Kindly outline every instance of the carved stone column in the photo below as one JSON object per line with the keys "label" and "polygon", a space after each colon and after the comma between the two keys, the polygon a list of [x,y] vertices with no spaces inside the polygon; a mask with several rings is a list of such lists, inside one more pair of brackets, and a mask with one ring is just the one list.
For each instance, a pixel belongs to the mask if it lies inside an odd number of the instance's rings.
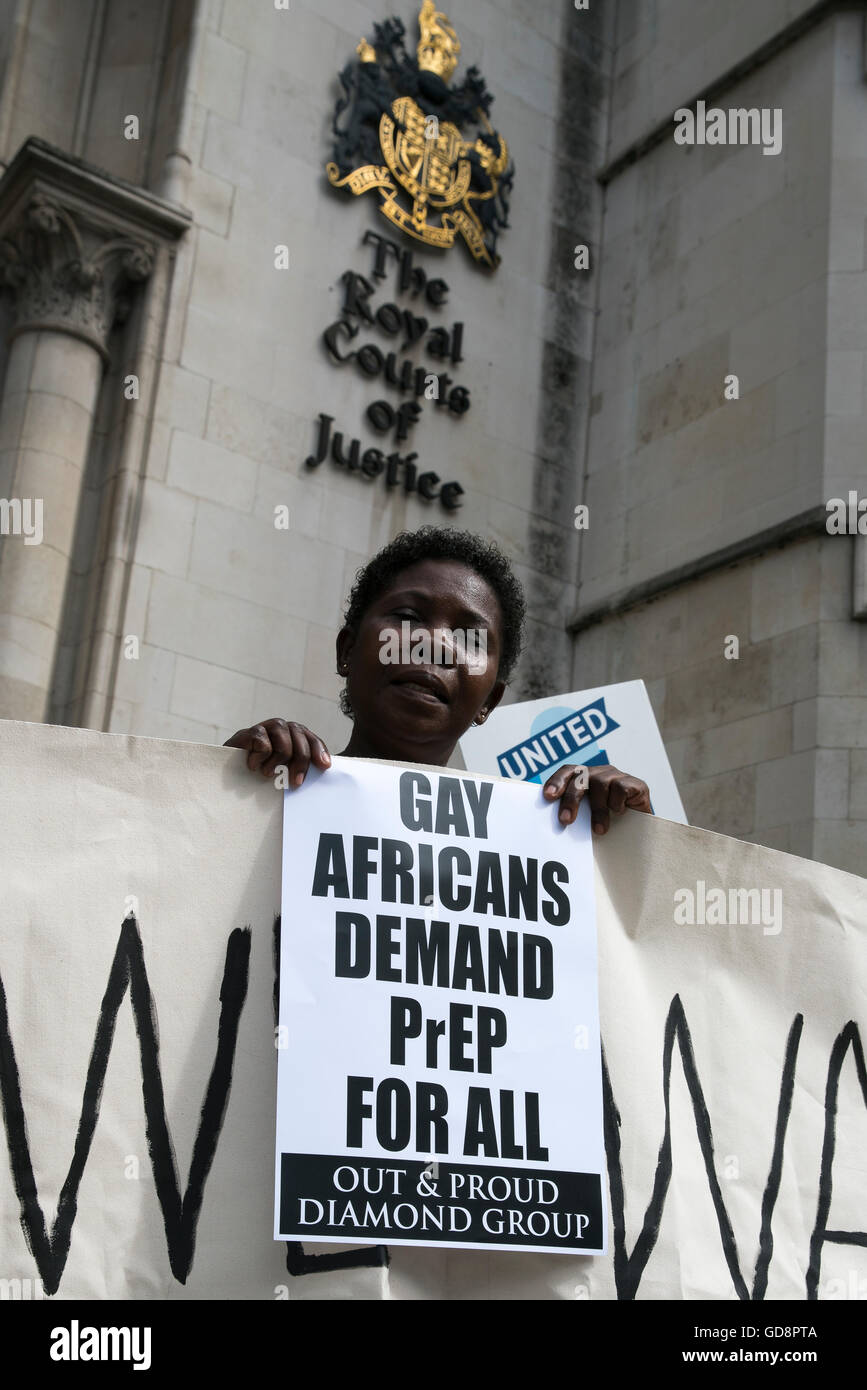
{"label": "carved stone column", "polygon": [[148,194],[88,166],[37,140],[27,140],[0,181],[0,278],[14,305],[10,350],[0,409],[0,718],[45,719],[82,483],[111,328],[128,313],[135,286],[150,277],[161,239],[177,237],[189,219]]}

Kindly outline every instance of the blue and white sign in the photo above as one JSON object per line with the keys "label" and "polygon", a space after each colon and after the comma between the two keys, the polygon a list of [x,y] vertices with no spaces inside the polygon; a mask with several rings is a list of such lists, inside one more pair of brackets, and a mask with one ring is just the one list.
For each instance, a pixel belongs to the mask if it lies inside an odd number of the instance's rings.
{"label": "blue and white sign", "polygon": [[564,762],[588,766],[612,764],[648,782],[655,813],[673,821],[688,823],[644,682],[637,680],[498,708],[482,726],[469,730],[459,743],[468,770],[541,784]]}

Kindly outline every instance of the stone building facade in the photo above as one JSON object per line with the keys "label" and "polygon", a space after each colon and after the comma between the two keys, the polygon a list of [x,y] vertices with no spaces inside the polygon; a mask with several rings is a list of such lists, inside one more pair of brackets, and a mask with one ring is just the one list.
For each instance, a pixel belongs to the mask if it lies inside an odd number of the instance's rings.
{"label": "stone building facade", "polygon": [[[862,537],[827,534],[827,499],[867,494],[867,261],[865,257],[867,92],[863,6],[770,3],[721,6],[699,0],[688,5],[620,4],[603,183],[605,210],[585,482],[592,515],[606,518],[584,537],[579,564],[579,606],[569,625],[575,636],[574,681],[589,684],[641,674],[647,682],[688,813],[692,822],[864,874],[867,845],[867,640]],[[769,157],[754,145],[677,146],[672,137],[672,112],[704,101],[707,108],[780,108],[783,148]],[[724,399],[727,375],[738,375],[739,399]],[[728,636],[739,637],[737,661],[724,656]]]}
{"label": "stone building facade", "polygon": [[[458,0],[446,10],[462,44],[456,82],[476,64],[494,97],[490,121],[507,142],[516,174],[496,271],[479,266],[463,244],[444,252],[410,240],[382,217],[376,196],[332,188],[325,172],[340,73],[377,22],[398,14],[414,49],[419,8],[388,0],[196,0],[0,0],[0,246],[5,287],[0,324],[0,497],[44,500],[44,537],[0,537],[0,716],[214,743],[256,718],[285,713],[311,725],[337,750],[345,737],[332,649],[345,595],[357,567],[398,530],[431,521],[476,529],[505,547],[526,587],[531,621],[516,697],[635,677],[646,679],[691,820],[860,872],[867,831],[867,674],[862,649],[867,600],[856,538],[826,533],[825,500],[864,485],[867,120],[862,6],[809,1],[591,0],[586,10],[559,0]],[[470,394],[463,413],[426,400],[403,438],[374,428],[367,408],[402,401],[395,387],[329,355],[322,333],[347,314],[347,271],[368,279],[372,307],[390,303],[462,338],[448,375]],[[349,443],[417,453],[416,469],[461,484],[459,510],[332,460],[308,468],[322,413]],[[781,109],[783,147],[675,145],[673,112],[708,105]],[[376,236],[410,249],[417,278],[402,285],[395,255],[376,277]],[[358,341],[393,348],[389,334],[357,313]],[[423,337],[405,355],[432,368]],[[587,531],[572,524],[579,503],[591,509]],[[426,298],[421,279],[447,285]]]}

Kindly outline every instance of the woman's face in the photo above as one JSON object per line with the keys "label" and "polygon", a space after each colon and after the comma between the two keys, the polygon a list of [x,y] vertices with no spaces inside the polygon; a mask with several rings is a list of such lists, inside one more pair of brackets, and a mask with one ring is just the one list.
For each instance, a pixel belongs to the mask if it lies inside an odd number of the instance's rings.
{"label": "woman's face", "polygon": [[[505,687],[497,678],[502,642],[503,617],[498,598],[485,579],[468,566],[452,559],[422,560],[399,572],[365,611],[355,635],[343,628],[337,642],[338,664],[346,668],[348,693],[356,723],[346,753],[444,765],[458,739],[475,719],[483,719],[499,702]],[[486,660],[472,660],[437,634],[467,633],[466,648],[471,658],[474,641],[482,645]]]}

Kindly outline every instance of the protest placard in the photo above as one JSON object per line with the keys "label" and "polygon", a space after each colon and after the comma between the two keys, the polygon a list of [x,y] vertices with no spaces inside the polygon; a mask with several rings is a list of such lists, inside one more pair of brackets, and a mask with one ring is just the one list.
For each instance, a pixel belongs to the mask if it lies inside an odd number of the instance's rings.
{"label": "protest placard", "polygon": [[304,798],[285,792],[275,1235],[291,1239],[454,1245],[594,1253],[604,1250],[603,1147],[592,851],[588,818],[568,832],[536,788],[339,758],[326,774],[310,773]]}
{"label": "protest placard", "polygon": [[644,681],[636,680],[499,706],[482,725],[468,729],[458,744],[468,770],[541,784],[563,763],[582,765],[612,764],[648,782],[655,814],[684,823],[687,819]]}

